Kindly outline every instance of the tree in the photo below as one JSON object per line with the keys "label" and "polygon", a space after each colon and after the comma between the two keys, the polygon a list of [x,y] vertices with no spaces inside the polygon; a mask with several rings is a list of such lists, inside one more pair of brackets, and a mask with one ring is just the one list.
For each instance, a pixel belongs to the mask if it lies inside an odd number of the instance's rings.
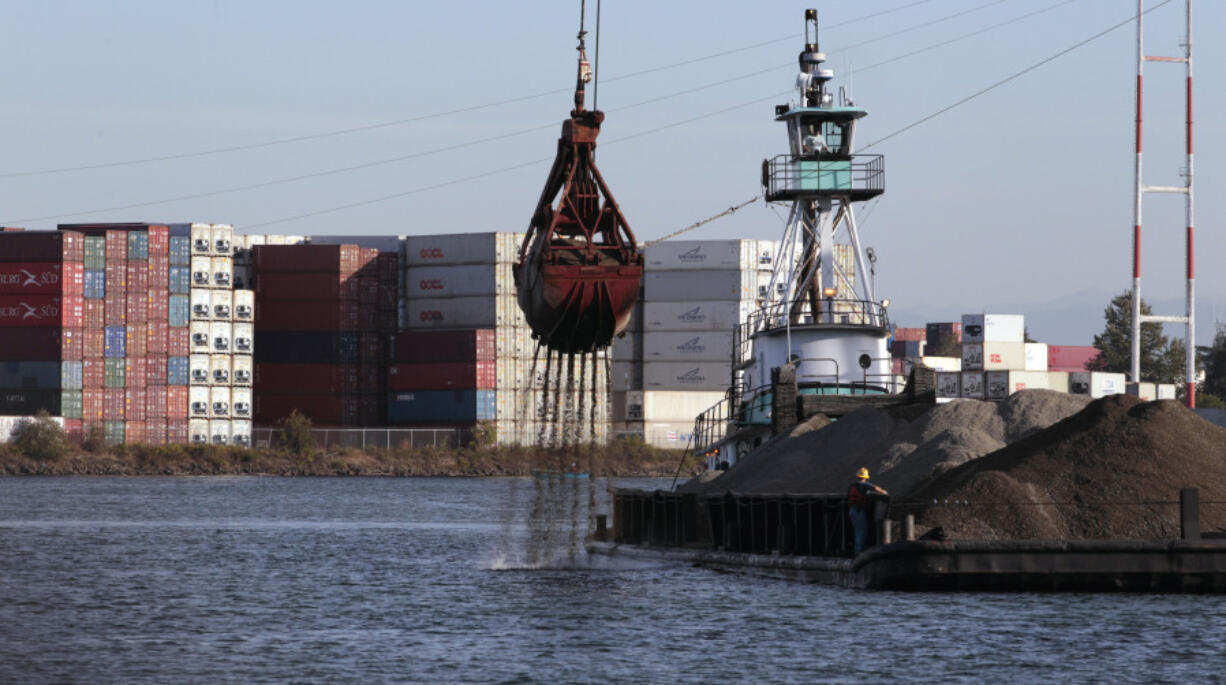
{"label": "tree", "polygon": [[1215,396],[1219,398],[1226,398],[1226,325],[1219,323],[1213,342],[1210,346],[1198,348],[1199,357],[1205,376],[1204,380],[1198,387],[1199,392]]}
{"label": "tree", "polygon": [[312,421],[294,408],[289,416],[282,418],[279,422],[281,428],[280,445],[291,453],[300,457],[308,457],[313,453],[316,444],[312,428]]}
{"label": "tree", "polygon": [[69,451],[70,445],[64,429],[52,419],[46,410],[39,410],[34,418],[21,421],[13,430],[10,441],[18,451],[29,458],[44,461],[57,460]]}
{"label": "tree", "polygon": [[[1102,335],[1094,335],[1093,346],[1100,350],[1100,354],[1086,366],[1091,370],[1126,373],[1131,371],[1131,346],[1132,292],[1126,292],[1114,297],[1104,313],[1105,325]],[[1165,358],[1170,347],[1170,342],[1162,333],[1161,323],[1143,323],[1141,327],[1141,366],[1143,377],[1152,378],[1161,370],[1164,374],[1169,365]],[[1142,299],[1141,314],[1146,315],[1153,313],[1150,306]],[[1169,382],[1164,378],[1159,382]]]}

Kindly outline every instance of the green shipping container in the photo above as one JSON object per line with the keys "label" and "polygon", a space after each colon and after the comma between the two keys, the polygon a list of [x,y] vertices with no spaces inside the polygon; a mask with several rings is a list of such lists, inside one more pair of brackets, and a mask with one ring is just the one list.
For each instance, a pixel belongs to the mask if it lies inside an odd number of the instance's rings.
{"label": "green shipping container", "polygon": [[105,238],[102,236],[86,236],[83,243],[84,259],[84,269],[96,271],[101,271],[105,269]]}
{"label": "green shipping container", "polygon": [[109,445],[122,444],[125,440],[125,423],[122,421],[109,420],[111,421],[104,421],[104,440]]}
{"label": "green shipping container", "polygon": [[122,388],[126,387],[126,359],[122,358],[106,358],[104,361],[104,387],[109,388]]}
{"label": "green shipping container", "polygon": [[67,419],[83,419],[83,395],[81,390],[63,390],[61,397],[61,415]]}

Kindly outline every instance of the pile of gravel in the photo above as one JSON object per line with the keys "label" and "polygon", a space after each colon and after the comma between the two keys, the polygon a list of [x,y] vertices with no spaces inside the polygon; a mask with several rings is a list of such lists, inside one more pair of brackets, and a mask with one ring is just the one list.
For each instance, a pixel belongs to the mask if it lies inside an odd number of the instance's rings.
{"label": "pile of gravel", "polygon": [[962,400],[934,406],[913,406],[881,410],[869,408],[860,409],[831,423],[824,417],[814,417],[787,436],[779,437],[721,476],[707,482],[686,483],[684,491],[714,494],[728,491],[766,493],[842,493],[861,466],[870,469],[873,482],[891,491],[897,500],[930,479],[1041,430],[1083,409],[1089,400],[1085,397],[1044,390],[1026,390],[1013,395],[1002,403]]}
{"label": "pile of gravel", "polygon": [[[1178,493],[1183,486],[1200,489],[1202,530],[1226,527],[1226,429],[1210,424],[1174,400],[1146,402],[1131,396],[1115,395],[1092,402],[1084,410],[1045,429],[1026,436],[993,453],[946,472],[908,496],[912,503],[895,502],[895,515],[913,511],[920,526],[940,526],[957,539],[1167,539],[1179,536]],[[1030,421],[1033,426],[1043,421],[1042,417]]]}

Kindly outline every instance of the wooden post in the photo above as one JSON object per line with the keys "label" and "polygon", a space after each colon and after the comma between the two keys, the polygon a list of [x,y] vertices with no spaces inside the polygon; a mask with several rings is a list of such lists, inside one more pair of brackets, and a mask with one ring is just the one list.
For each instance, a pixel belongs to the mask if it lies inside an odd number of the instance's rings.
{"label": "wooden post", "polygon": [[1199,520],[1199,497],[1197,488],[1182,488],[1180,492],[1180,517],[1181,539],[1187,541],[1201,540]]}
{"label": "wooden post", "polygon": [[888,519],[881,520],[881,526],[879,540],[879,544],[884,545],[892,543],[892,522]]}
{"label": "wooden post", "polygon": [[906,514],[903,520],[903,539],[906,541],[915,541],[914,514]]}

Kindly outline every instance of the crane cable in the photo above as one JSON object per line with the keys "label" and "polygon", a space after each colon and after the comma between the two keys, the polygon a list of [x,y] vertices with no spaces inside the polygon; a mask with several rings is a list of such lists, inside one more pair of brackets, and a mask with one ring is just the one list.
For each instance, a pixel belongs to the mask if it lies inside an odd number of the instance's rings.
{"label": "crane cable", "polygon": [[694,223],[679,230],[652,241],[649,241],[643,244],[644,247],[649,247],[661,242],[668,240],[687,232],[698,228],[704,225],[734,213],[740,209],[753,203],[760,199],[763,195],[759,194],[752,198],[739,204],[730,207],[719,213]]}

